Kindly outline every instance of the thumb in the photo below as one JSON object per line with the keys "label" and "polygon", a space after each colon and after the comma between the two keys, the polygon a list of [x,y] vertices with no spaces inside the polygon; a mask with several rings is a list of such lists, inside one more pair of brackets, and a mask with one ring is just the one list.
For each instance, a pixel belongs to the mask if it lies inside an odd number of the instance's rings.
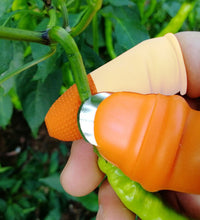
{"label": "thumb", "polygon": [[186,32],[182,32],[178,33],[175,35],[177,38],[181,47],[184,60],[187,73],[187,84],[188,82],[187,89],[187,93],[191,98],[195,98],[200,96],[200,47],[200,43],[199,45],[200,39],[200,32],[190,31]]}

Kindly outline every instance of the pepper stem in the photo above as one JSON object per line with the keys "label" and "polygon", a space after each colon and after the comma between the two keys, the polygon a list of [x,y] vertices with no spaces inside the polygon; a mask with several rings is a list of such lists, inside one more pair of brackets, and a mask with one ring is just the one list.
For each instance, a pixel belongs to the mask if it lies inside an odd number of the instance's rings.
{"label": "pepper stem", "polygon": [[89,98],[91,95],[90,89],[88,81],[86,72],[81,55],[77,46],[76,43],[71,35],[64,29],[60,27],[56,26],[49,31],[49,40],[57,42],[61,44],[61,45],[64,49],[66,53],[71,66],[72,71],[74,80],[77,86],[80,97],[80,98],[82,102]]}

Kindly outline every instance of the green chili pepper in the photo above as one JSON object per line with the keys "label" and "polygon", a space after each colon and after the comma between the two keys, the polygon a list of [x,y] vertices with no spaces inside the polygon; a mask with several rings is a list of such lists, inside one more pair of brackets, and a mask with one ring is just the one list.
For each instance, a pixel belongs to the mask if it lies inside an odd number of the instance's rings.
{"label": "green chili pepper", "polygon": [[145,191],[141,186],[141,185],[133,181],[123,174],[122,171],[99,156],[98,163],[99,167],[107,176],[109,182],[112,187],[120,199],[123,203],[128,209],[136,214],[143,220],[188,220],[188,218],[179,214],[174,210],[166,205],[160,198],[158,193],[153,193]]}
{"label": "green chili pepper", "polygon": [[111,18],[105,17],[105,33],[106,45],[110,58],[113,59],[117,57],[117,56],[114,50],[112,36],[112,21],[109,19]]}
{"label": "green chili pepper", "polygon": [[79,23],[74,27],[73,26],[70,33],[72,37],[73,35],[73,37],[79,35],[89,24],[98,10],[100,9],[102,4],[102,0],[88,0],[88,5],[86,11],[83,16]]}
{"label": "green chili pepper", "polygon": [[181,27],[191,11],[192,11],[195,5],[196,1],[196,0],[192,1],[187,1],[182,4],[178,12],[177,13],[171,20],[168,24],[161,32],[156,35],[156,37],[160,37],[170,32],[173,33],[174,33],[178,32]]}
{"label": "green chili pepper", "polygon": [[93,48],[95,52],[99,55],[99,31],[98,33],[99,28],[98,21],[98,17],[96,13],[95,16],[93,18],[92,22],[92,26],[93,42]]}

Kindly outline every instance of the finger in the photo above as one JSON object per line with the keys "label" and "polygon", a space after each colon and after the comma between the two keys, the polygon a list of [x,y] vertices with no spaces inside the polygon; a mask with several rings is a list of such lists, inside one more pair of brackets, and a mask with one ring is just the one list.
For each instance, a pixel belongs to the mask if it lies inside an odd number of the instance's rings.
{"label": "finger", "polygon": [[200,85],[199,87],[200,81],[200,53],[199,55],[200,47],[200,43],[199,45],[200,39],[200,32],[190,31],[192,32],[187,31],[189,32],[181,32],[176,34],[176,36],[180,44],[182,51],[185,64],[187,73],[187,83],[188,81],[187,90],[187,94],[191,97],[195,98],[200,96]]}
{"label": "finger", "polygon": [[108,220],[106,219],[113,220],[133,220],[135,219],[135,215],[126,208],[125,207],[119,199],[114,191],[111,187],[107,181],[108,180],[104,181],[100,188],[99,193],[99,211],[98,211],[96,219],[99,220]]}
{"label": "finger", "polygon": [[188,194],[179,192],[169,191],[162,191],[161,194],[164,200],[171,206],[176,210],[181,213],[193,219],[199,220],[200,218],[200,195]]}
{"label": "finger", "polygon": [[179,204],[181,209],[183,213],[192,218],[200,220],[200,195],[196,195],[181,193],[178,192],[176,193]]}
{"label": "finger", "polygon": [[75,141],[72,145],[71,154],[69,159],[61,175],[61,183],[66,192],[74,196],[83,196],[89,193],[95,189],[100,183],[103,179],[104,178],[104,174],[99,170],[97,163],[97,157],[93,150],[93,146],[83,140],[78,140],[80,141]]}

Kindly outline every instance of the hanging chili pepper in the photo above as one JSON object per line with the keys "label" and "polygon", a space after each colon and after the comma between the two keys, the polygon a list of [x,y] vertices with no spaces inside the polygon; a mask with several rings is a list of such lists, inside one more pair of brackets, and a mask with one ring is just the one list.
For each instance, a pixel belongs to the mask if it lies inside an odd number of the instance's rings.
{"label": "hanging chili pepper", "polygon": [[125,206],[134,213],[135,213],[143,220],[156,220],[154,219],[167,220],[171,219],[176,220],[187,220],[188,218],[181,215],[171,208],[167,206],[163,203],[158,194],[145,191],[138,183],[133,181],[122,173],[122,171],[118,168],[104,160],[102,157],[99,157],[98,164],[100,168],[107,176],[109,182],[112,187]]}
{"label": "hanging chili pepper", "polygon": [[177,13],[170,21],[164,29],[160,31],[161,32],[157,34],[156,37],[160,37],[163,36],[168,33],[175,33],[179,31],[189,14],[193,9],[196,3],[196,0],[191,0],[193,1],[185,1],[181,6]]}

